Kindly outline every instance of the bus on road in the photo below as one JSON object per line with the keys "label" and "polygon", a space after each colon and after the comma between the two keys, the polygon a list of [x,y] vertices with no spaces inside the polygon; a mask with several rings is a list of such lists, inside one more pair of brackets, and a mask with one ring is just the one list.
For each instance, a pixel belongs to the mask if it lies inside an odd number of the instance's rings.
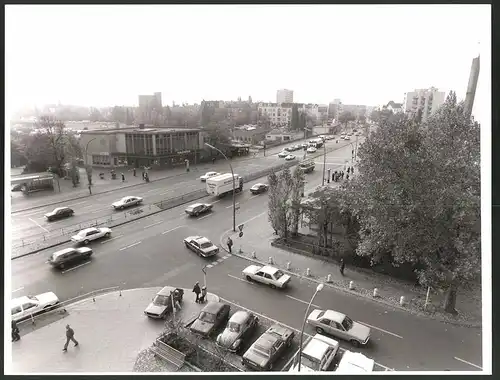
{"label": "bus on road", "polygon": [[54,190],[54,175],[49,173],[44,173],[42,174],[33,174],[24,176],[22,175],[11,179],[11,191],[20,191],[26,194],[33,192],[45,190]]}

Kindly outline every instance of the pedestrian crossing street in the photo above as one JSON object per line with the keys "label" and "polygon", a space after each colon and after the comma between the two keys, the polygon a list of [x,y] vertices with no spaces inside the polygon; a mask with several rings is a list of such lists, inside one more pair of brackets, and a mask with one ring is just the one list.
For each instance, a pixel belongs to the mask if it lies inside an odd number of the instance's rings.
{"label": "pedestrian crossing street", "polygon": [[211,268],[221,263],[225,260],[231,257],[233,255],[229,254],[226,254],[226,255],[219,259],[215,261],[214,261],[206,266],[207,268]]}

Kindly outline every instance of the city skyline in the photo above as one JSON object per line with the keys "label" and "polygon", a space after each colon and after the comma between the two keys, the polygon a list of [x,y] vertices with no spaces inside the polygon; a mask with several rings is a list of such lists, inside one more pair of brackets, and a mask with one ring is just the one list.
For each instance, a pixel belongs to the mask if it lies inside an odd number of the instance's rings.
{"label": "city skyline", "polygon": [[[22,106],[57,102],[100,107],[118,105],[137,106],[137,95],[162,91],[163,103],[199,103],[203,100],[227,100],[251,97],[256,101],[274,101],[277,89],[288,88],[294,91],[294,102],[327,104],[339,97],[344,104],[381,105],[393,100],[400,103],[408,89],[433,87],[447,93],[454,89],[459,99],[465,99],[471,59],[478,55],[478,41],[485,62],[489,62],[490,46],[490,10],[488,6],[449,5],[433,6],[252,6],[8,6],[6,16],[6,88],[8,113]],[[331,35],[339,36],[332,52],[324,49]],[[221,59],[218,50],[232,45],[230,59]],[[269,38],[273,30],[286,30],[287,38]],[[482,68],[479,81],[489,82],[489,67]],[[87,29],[89,24],[106,25],[108,31]],[[415,54],[420,41],[426,41],[426,48]],[[32,59],[49,53],[54,59]],[[450,39],[436,30],[452,31]],[[480,85],[475,103],[481,103]],[[155,49],[162,41],[168,49]],[[208,43],[198,40],[209,35]],[[254,20],[258,17],[260,21],[256,30]],[[186,20],[190,20],[189,29],[185,29]],[[300,28],[289,28],[296,23]],[[473,114],[477,117],[476,105]],[[343,59],[336,58],[338,52]]]}

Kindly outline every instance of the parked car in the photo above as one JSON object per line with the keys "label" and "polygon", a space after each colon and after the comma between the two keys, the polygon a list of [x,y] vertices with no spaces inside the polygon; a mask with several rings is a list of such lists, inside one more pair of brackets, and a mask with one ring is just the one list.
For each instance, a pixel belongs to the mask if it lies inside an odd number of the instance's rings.
{"label": "parked car", "polygon": [[75,211],[68,207],[60,207],[56,208],[52,211],[44,215],[47,220],[50,221],[61,219],[71,216],[73,216],[74,212]]}
{"label": "parked car", "polygon": [[213,206],[212,204],[200,203],[196,203],[189,206],[185,209],[185,213],[191,216],[197,216],[204,213],[208,212],[212,210]]}
{"label": "parked car", "polygon": [[289,154],[289,152],[285,150],[281,151],[279,154],[278,152],[278,157],[280,158],[284,158],[288,156]]}
{"label": "parked car", "polygon": [[349,351],[345,351],[342,356],[338,365],[335,371],[340,374],[360,374],[373,372],[375,363],[374,360],[369,358],[362,354]]}
{"label": "parked car", "polygon": [[75,235],[71,237],[71,241],[78,243],[82,243],[86,245],[91,241],[99,239],[105,237],[107,238],[111,236],[112,230],[106,227],[98,228],[92,227],[90,228],[84,229],[80,231]]}
{"label": "parked car", "polygon": [[350,140],[350,136],[348,135],[347,134],[344,138],[344,140]]}
{"label": "parked car", "polygon": [[184,290],[180,288],[174,288],[167,286],[158,292],[152,300],[152,301],[145,310],[144,313],[148,317],[156,319],[165,319],[168,313],[172,312],[173,303],[177,302],[181,303],[183,298]]}
{"label": "parked car", "polygon": [[307,148],[308,147],[308,143],[302,143],[301,146],[303,148]]}
{"label": "parked car", "polygon": [[[307,344],[302,350],[300,372],[312,372],[327,371],[331,367],[339,348],[339,343],[333,339],[317,333]],[[296,364],[290,368],[289,372],[298,372],[298,360],[296,360]]]}
{"label": "parked car", "polygon": [[295,155],[291,154],[287,155],[285,158],[285,160],[290,161],[295,159],[296,157]]}
{"label": "parked car", "polygon": [[268,285],[272,288],[284,288],[287,286],[291,279],[290,275],[285,274],[280,270],[276,268],[269,266],[265,266],[251,265],[246,268],[242,272],[244,277],[249,281],[255,281],[263,283]]}
{"label": "parked car", "polygon": [[319,334],[326,333],[351,342],[352,345],[356,347],[367,344],[370,338],[371,332],[370,328],[360,323],[354,321],[344,314],[335,311],[329,310],[324,311],[316,308],[307,318],[307,323],[314,327]]}
{"label": "parked car", "polygon": [[242,342],[250,336],[255,330],[258,324],[258,318],[253,313],[245,311],[238,311],[231,316],[225,329],[222,333],[218,335],[216,342],[217,345],[234,353],[238,352],[242,346]]}
{"label": "parked car", "polygon": [[267,184],[257,183],[250,188],[250,192],[255,195],[256,194],[258,194],[263,193],[267,191],[269,187]]}
{"label": "parked car", "polygon": [[272,370],[274,362],[281,357],[283,352],[290,347],[294,336],[294,331],[278,324],[272,326],[258,338],[244,354],[242,358],[242,364],[248,368],[259,371],[268,371]]}
{"label": "parked car", "polygon": [[63,269],[70,264],[86,259],[90,258],[93,253],[92,249],[87,247],[82,247],[78,248],[67,248],[56,252],[51,255],[48,261],[50,265],[56,268]]}
{"label": "parked car", "polygon": [[230,306],[226,304],[219,302],[209,302],[202,310],[197,318],[190,327],[190,330],[195,333],[205,337],[208,337],[216,331],[222,324],[226,322],[229,316]]}
{"label": "parked car", "polygon": [[311,146],[307,148],[307,153],[315,153],[317,150],[315,147]]}
{"label": "parked car", "polygon": [[204,174],[205,175],[200,176],[200,180],[203,182],[206,182],[207,179],[212,177],[220,175],[220,173],[213,171],[211,171]]}
{"label": "parked car", "polygon": [[51,310],[55,306],[59,303],[59,300],[55,293],[51,292],[47,292],[34,296],[25,296],[13,299],[12,299],[10,303],[11,307],[11,318],[17,322],[27,318],[32,315],[36,315],[45,311]]}
{"label": "parked car", "polygon": [[141,204],[143,202],[143,198],[134,196],[126,196],[119,200],[119,201],[112,203],[112,206],[115,210],[119,210],[133,206]]}
{"label": "parked car", "polygon": [[208,257],[216,255],[219,252],[219,248],[211,242],[208,238],[200,236],[190,236],[186,238],[185,237],[184,242],[185,246],[196,253],[200,256],[204,257]]}

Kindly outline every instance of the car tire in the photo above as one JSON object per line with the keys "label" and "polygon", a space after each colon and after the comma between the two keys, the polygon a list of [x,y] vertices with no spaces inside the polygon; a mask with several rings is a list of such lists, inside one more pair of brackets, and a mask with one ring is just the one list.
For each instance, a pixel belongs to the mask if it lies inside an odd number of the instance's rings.
{"label": "car tire", "polygon": [[190,249],[189,245],[187,245],[189,244],[185,242],[185,244],[186,248]]}
{"label": "car tire", "polygon": [[292,341],[290,340],[286,343],[286,347],[290,348],[292,344]]}
{"label": "car tire", "polygon": [[105,235],[106,238],[109,238],[111,234],[109,233],[111,232],[107,232]]}
{"label": "car tire", "polygon": [[200,216],[199,215],[199,212],[197,212],[193,215],[196,217]]}
{"label": "car tire", "polygon": [[65,264],[60,264],[59,266],[59,270],[60,268],[61,270],[65,268]]}
{"label": "car tire", "polygon": [[361,345],[359,341],[355,340],[351,340],[350,342],[353,346],[353,347],[357,348],[361,346],[359,345]]}
{"label": "car tire", "polygon": [[276,286],[274,284],[270,284],[270,286],[272,289],[276,289]]}
{"label": "car tire", "polygon": [[320,327],[316,327],[316,332],[320,334],[324,334],[324,330]]}
{"label": "car tire", "polygon": [[89,243],[89,240],[87,239],[85,240],[84,240],[83,244],[86,245],[90,244]]}
{"label": "car tire", "polygon": [[247,275],[246,277],[247,281],[252,282],[252,278],[251,277]]}
{"label": "car tire", "polygon": [[271,371],[273,367],[273,363],[270,363],[268,367],[269,370]]}

